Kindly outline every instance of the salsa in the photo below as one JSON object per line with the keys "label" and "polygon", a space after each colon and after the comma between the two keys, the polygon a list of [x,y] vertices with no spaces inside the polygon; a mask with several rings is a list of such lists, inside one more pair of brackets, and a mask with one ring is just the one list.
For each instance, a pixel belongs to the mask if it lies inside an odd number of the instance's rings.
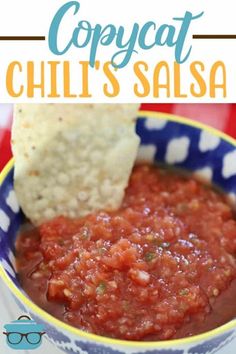
{"label": "salsa", "polygon": [[236,223],[233,211],[225,196],[211,186],[205,184],[188,175],[150,165],[138,165],[134,167],[121,208],[115,212],[100,211],[79,219],[59,217],[43,224],[37,228],[23,227],[16,244],[19,279],[24,289],[37,304],[56,317],[82,330],[109,337],[131,340],[160,340],[190,336],[216,327],[233,318],[236,314],[235,298],[236,294]]}

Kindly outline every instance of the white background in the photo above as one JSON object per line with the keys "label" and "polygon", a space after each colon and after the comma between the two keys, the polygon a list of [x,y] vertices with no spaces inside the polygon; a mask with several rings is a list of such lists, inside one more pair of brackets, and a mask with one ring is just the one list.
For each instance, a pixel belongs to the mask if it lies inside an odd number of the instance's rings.
{"label": "white background", "polygon": [[[186,99],[175,99],[172,88],[170,99],[165,98],[165,90],[163,97],[154,99],[152,93],[147,97],[141,99],[134,96],[133,89],[135,78],[132,69],[132,62],[143,60],[149,64],[148,78],[151,83],[154,65],[161,60],[169,61],[171,67],[174,60],[174,50],[164,47],[156,47],[148,51],[140,50],[138,54],[134,54],[132,60],[128,66],[119,70],[117,75],[121,86],[121,91],[118,97],[111,99],[104,96],[102,89],[106,79],[102,71],[95,72],[91,69],[90,83],[92,98],[86,98],[83,102],[132,102],[136,101],[151,102],[236,102],[236,40],[192,40],[192,34],[236,34],[235,15],[235,0],[218,1],[212,0],[184,0],[180,1],[172,0],[166,0],[162,1],[154,0],[137,1],[127,0],[112,1],[108,0],[80,0],[81,7],[77,16],[68,18],[64,33],[65,38],[69,38],[77,22],[83,19],[89,20],[93,25],[99,23],[103,25],[111,23],[117,26],[121,25],[125,26],[128,35],[135,21],[141,25],[148,21],[154,21],[158,25],[165,23],[173,23],[172,17],[182,17],[187,10],[196,15],[204,10],[204,16],[192,23],[187,40],[187,46],[192,44],[193,48],[189,60],[181,66],[182,86],[182,91],[190,96]],[[14,0],[0,1],[0,35],[47,35],[52,18],[60,6],[67,1],[58,0],[50,1]],[[0,42],[0,102],[13,102],[12,98],[7,96],[5,81],[6,68],[11,61],[16,60],[23,62],[33,60],[37,63],[49,60],[70,60],[72,64],[72,81],[73,91],[79,95],[81,88],[81,71],[77,61],[88,60],[89,48],[81,49],[71,49],[66,56],[59,57],[50,54],[47,40],[43,42]],[[227,99],[223,98],[220,89],[217,99],[209,99],[209,91],[204,98],[193,98],[189,93],[189,87],[192,81],[189,71],[189,63],[197,60],[204,62],[206,69],[204,76],[208,87],[209,69],[214,62],[218,60],[224,61],[227,68]],[[104,62],[109,60],[114,52],[114,45],[98,50],[98,59]],[[15,76],[15,84],[26,83],[26,73],[24,68],[23,74]],[[58,83],[59,91],[62,92],[62,72],[60,72]],[[51,101],[47,98],[41,99],[36,93],[34,101],[39,102],[40,100]],[[25,94],[17,100],[22,103],[28,101]],[[68,102],[82,102],[81,98],[67,99]],[[49,82],[50,74],[46,69],[46,81]],[[66,99],[54,99],[54,102],[66,101]],[[174,79],[172,74],[171,79],[174,86]]]}

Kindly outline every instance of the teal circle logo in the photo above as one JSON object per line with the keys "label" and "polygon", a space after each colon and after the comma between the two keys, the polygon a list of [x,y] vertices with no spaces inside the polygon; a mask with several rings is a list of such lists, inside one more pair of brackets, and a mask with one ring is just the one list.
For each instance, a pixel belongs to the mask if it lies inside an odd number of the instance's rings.
{"label": "teal circle logo", "polygon": [[5,325],[6,332],[2,333],[6,336],[6,342],[8,346],[12,349],[19,350],[29,350],[36,349],[40,347],[42,343],[42,338],[45,333],[43,330],[44,329],[42,324],[38,324],[28,316],[20,316],[17,320]]}

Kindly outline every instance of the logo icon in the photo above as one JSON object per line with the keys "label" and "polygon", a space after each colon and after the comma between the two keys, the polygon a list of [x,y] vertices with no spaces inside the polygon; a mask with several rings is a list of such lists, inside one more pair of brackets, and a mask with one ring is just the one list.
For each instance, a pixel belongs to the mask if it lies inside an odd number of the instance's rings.
{"label": "logo icon", "polygon": [[22,349],[26,350],[30,349],[30,350],[38,348],[42,343],[42,337],[45,333],[43,330],[43,325],[37,323],[28,316],[21,316],[16,320],[10,323],[5,325],[4,327],[7,331],[2,334],[6,335],[6,341],[8,346],[13,349],[18,350],[22,350]]}

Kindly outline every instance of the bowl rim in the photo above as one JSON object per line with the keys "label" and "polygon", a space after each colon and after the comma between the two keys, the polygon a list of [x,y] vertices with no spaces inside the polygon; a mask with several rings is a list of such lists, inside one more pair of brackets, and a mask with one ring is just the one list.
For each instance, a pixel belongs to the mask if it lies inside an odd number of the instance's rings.
{"label": "bowl rim", "polygon": [[[223,334],[225,332],[236,328],[236,318],[212,330],[193,336],[184,338],[159,341],[130,341],[110,338],[86,332],[65,323],[43,310],[21,292],[12,281],[5,271],[2,265],[0,263],[0,277],[14,295],[21,300],[24,304],[38,315],[44,320],[52,324],[57,328],[66,331],[73,335],[77,335],[84,340],[95,342],[104,345],[125,347],[153,348],[170,348],[191,344],[210,339],[212,337]],[[160,112],[140,110],[138,116],[140,118],[148,118],[165,119],[172,122],[179,123],[209,132],[210,134],[214,135],[236,147],[236,139],[235,139],[216,129],[207,125],[188,118],[176,115]],[[5,179],[14,166],[14,157],[4,167],[0,174],[0,186],[2,185]]]}

